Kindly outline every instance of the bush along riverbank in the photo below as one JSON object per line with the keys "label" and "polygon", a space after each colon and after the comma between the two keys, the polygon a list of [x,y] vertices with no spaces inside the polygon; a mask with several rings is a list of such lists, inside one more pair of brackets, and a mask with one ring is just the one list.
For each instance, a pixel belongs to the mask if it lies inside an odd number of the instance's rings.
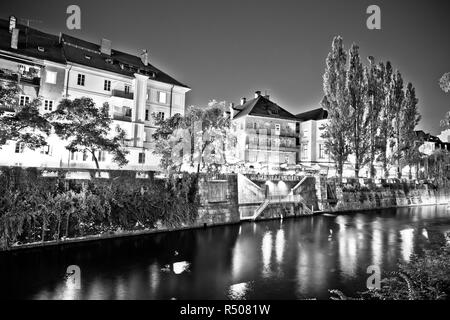
{"label": "bush along riverbank", "polygon": [[153,229],[178,228],[194,224],[197,218],[199,205],[197,176],[186,174],[179,176],[172,176],[165,180],[147,179],[135,179],[136,172],[116,171],[110,173],[110,179],[68,180],[64,178],[66,171],[59,171],[56,177],[42,177],[40,170],[33,168],[26,169],[16,168],[2,168],[0,176],[0,249],[7,249],[25,244],[59,241],[73,238],[107,234],[118,234],[133,231],[141,231]]}

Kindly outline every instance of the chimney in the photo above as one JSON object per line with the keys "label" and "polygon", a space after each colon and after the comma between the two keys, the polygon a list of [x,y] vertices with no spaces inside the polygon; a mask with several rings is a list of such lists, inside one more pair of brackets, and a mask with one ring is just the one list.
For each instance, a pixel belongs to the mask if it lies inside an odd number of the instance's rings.
{"label": "chimney", "polygon": [[17,20],[15,16],[10,16],[9,19],[9,33],[11,33],[14,31],[12,30],[16,28],[16,22]]}
{"label": "chimney", "polygon": [[142,63],[146,66],[148,65],[148,52],[147,50],[143,50],[141,54],[141,59]]}
{"label": "chimney", "polygon": [[103,38],[101,41],[101,46],[100,50],[102,54],[105,54],[109,56],[111,55],[111,41]]}
{"label": "chimney", "polygon": [[230,119],[233,119],[235,114],[234,105],[234,103],[230,103],[229,107],[230,115]]}
{"label": "chimney", "polygon": [[270,95],[266,94],[265,93],[265,98],[268,100],[270,100]]}
{"label": "chimney", "polygon": [[241,105],[245,104],[246,103],[246,99],[247,98],[243,97],[241,99]]}
{"label": "chimney", "polygon": [[255,91],[255,98],[257,98],[261,95],[261,91]]}
{"label": "chimney", "polygon": [[19,33],[19,29],[15,28],[13,30],[12,28],[11,44],[11,48],[17,50],[18,48]]}

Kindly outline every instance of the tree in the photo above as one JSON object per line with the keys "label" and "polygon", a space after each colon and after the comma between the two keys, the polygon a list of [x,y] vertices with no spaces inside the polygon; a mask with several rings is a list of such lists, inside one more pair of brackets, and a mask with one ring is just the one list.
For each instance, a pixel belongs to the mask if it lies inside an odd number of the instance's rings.
{"label": "tree", "polygon": [[383,80],[385,68],[383,63],[376,65],[374,57],[368,57],[369,62],[369,66],[366,70],[367,86],[367,105],[368,111],[369,153],[368,158],[370,173],[370,177],[374,178],[376,174],[374,163],[379,149],[378,145],[381,136],[382,118],[380,118],[382,112],[384,100],[383,87]]}
{"label": "tree", "polygon": [[391,91],[393,70],[390,62],[388,61],[385,66],[382,62],[379,65],[379,74],[378,76],[381,83],[380,99],[381,103],[380,122],[380,129],[377,147],[380,153],[378,160],[382,162],[384,177],[387,179],[389,175],[389,168],[390,160],[388,154],[388,148],[390,140],[393,135],[393,128],[392,124],[395,116],[394,110],[391,106],[392,96]]}
{"label": "tree", "polygon": [[394,117],[394,128],[395,150],[391,159],[391,163],[396,163],[397,169],[397,177],[400,179],[402,175],[401,170],[400,162],[401,158],[401,128],[403,119],[402,119],[404,103],[405,95],[404,90],[403,79],[398,69],[393,76],[393,80],[391,84],[391,102],[390,107],[392,108]]}
{"label": "tree", "polygon": [[342,37],[338,36],[333,39],[331,52],[327,55],[325,72],[323,78],[324,97],[321,103],[324,108],[328,110],[329,114],[329,120],[324,127],[325,146],[329,152],[330,158],[336,163],[336,170],[339,177],[339,181],[342,182],[343,167],[351,151],[349,144],[349,128],[351,124],[348,116],[350,111],[348,101],[348,92],[346,88],[346,54],[344,50]]}
{"label": "tree", "polygon": [[367,106],[367,79],[364,74],[364,69],[359,57],[359,48],[357,45],[353,44],[349,52],[349,62],[346,81],[350,110],[351,134],[350,142],[351,150],[355,158],[355,177],[358,178],[360,169],[369,161],[368,155],[370,147],[369,126],[370,116]]}
{"label": "tree", "polygon": [[450,91],[450,72],[446,72],[441,78],[439,82],[441,88],[444,92],[449,93]]}
{"label": "tree", "polygon": [[50,134],[51,127],[49,123],[44,117],[39,114],[39,107],[41,103],[40,99],[35,99],[31,102],[27,102],[22,106],[20,106],[18,97],[19,93],[19,89],[16,84],[0,82],[0,148],[11,140],[22,144],[28,148],[33,150],[46,145],[46,136]]}
{"label": "tree", "polygon": [[117,163],[120,167],[126,165],[128,161],[125,156],[129,153],[121,146],[125,137],[125,133],[121,128],[117,126],[115,136],[111,131],[112,120],[109,116],[109,107],[106,102],[101,108],[97,108],[91,98],[83,97],[75,100],[64,99],[60,102],[56,109],[50,116],[56,134],[62,139],[68,141],[66,149],[72,152],[89,152],[95,162],[97,170],[99,167],[98,159],[96,155],[96,151],[104,151],[113,154],[113,161]]}
{"label": "tree", "polygon": [[205,107],[190,106],[187,110],[184,116],[177,114],[166,120],[158,121],[158,128],[153,135],[155,142],[155,149],[154,153],[161,156],[161,167],[168,173],[182,171],[182,166],[186,164],[196,168],[197,174],[202,171],[209,172],[217,172],[221,170],[223,166],[229,164],[230,158],[226,156],[230,148],[229,142],[233,136],[230,127],[230,118],[225,115],[226,103],[213,100]]}
{"label": "tree", "polygon": [[[442,90],[447,93],[450,93],[450,72],[448,72],[443,75],[440,80],[439,83]],[[448,112],[447,112],[444,119],[442,120],[441,121],[441,126],[445,129],[449,129],[450,127],[450,111]]]}
{"label": "tree", "polygon": [[403,162],[409,165],[409,178],[412,179],[411,168],[420,156],[419,146],[415,132],[415,128],[419,122],[421,118],[420,114],[418,112],[418,99],[416,98],[415,89],[411,83],[408,83],[406,90],[402,109],[401,111],[402,115],[401,117],[402,121],[400,127],[400,145],[401,155]]}

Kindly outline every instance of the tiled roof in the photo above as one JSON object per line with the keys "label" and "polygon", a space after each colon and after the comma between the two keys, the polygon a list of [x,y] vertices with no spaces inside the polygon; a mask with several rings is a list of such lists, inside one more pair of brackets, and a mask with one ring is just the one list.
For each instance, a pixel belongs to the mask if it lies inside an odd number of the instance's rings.
{"label": "tiled roof", "polygon": [[[11,35],[9,32],[9,20],[0,19],[0,50],[11,52],[39,59],[48,60],[60,63],[65,63],[65,59],[63,55],[62,47],[59,43],[59,37],[39,31],[35,29],[27,27],[18,23],[16,27],[20,30],[19,34],[18,49],[11,49]],[[41,47],[45,48],[44,52],[39,51],[37,47]]]}
{"label": "tiled roof", "polygon": [[[151,79],[162,82],[188,88],[188,87],[150,64],[146,66],[143,64],[140,57],[112,49],[110,56],[100,53],[100,45],[96,44],[64,34],[60,37],[46,33],[18,24],[17,27],[20,31],[19,36],[18,50],[10,48],[11,38],[9,31],[9,20],[0,19],[0,50],[17,53],[23,55],[30,56],[35,58],[48,60],[60,63],[65,63],[69,62],[133,77],[135,73],[140,73],[146,75]],[[39,51],[37,47],[44,47],[44,52]]]}
{"label": "tiled roof", "polygon": [[296,116],[299,120],[303,121],[316,120],[320,120],[327,119],[328,117],[328,111],[322,108],[318,108],[318,109],[311,110],[303,113],[297,114]]}
{"label": "tiled roof", "polygon": [[238,111],[236,115],[232,118],[235,119],[248,115],[274,118],[290,120],[298,120],[295,116],[281,107],[271,101],[265,97],[260,95],[258,97],[248,101],[242,105],[235,106],[234,109]]}

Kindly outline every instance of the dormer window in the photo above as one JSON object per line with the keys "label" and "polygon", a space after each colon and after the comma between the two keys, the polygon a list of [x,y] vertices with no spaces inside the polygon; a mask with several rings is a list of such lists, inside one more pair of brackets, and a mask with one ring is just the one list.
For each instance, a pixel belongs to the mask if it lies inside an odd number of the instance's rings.
{"label": "dormer window", "polygon": [[37,48],[39,52],[45,52],[45,48],[41,46],[38,46]]}

